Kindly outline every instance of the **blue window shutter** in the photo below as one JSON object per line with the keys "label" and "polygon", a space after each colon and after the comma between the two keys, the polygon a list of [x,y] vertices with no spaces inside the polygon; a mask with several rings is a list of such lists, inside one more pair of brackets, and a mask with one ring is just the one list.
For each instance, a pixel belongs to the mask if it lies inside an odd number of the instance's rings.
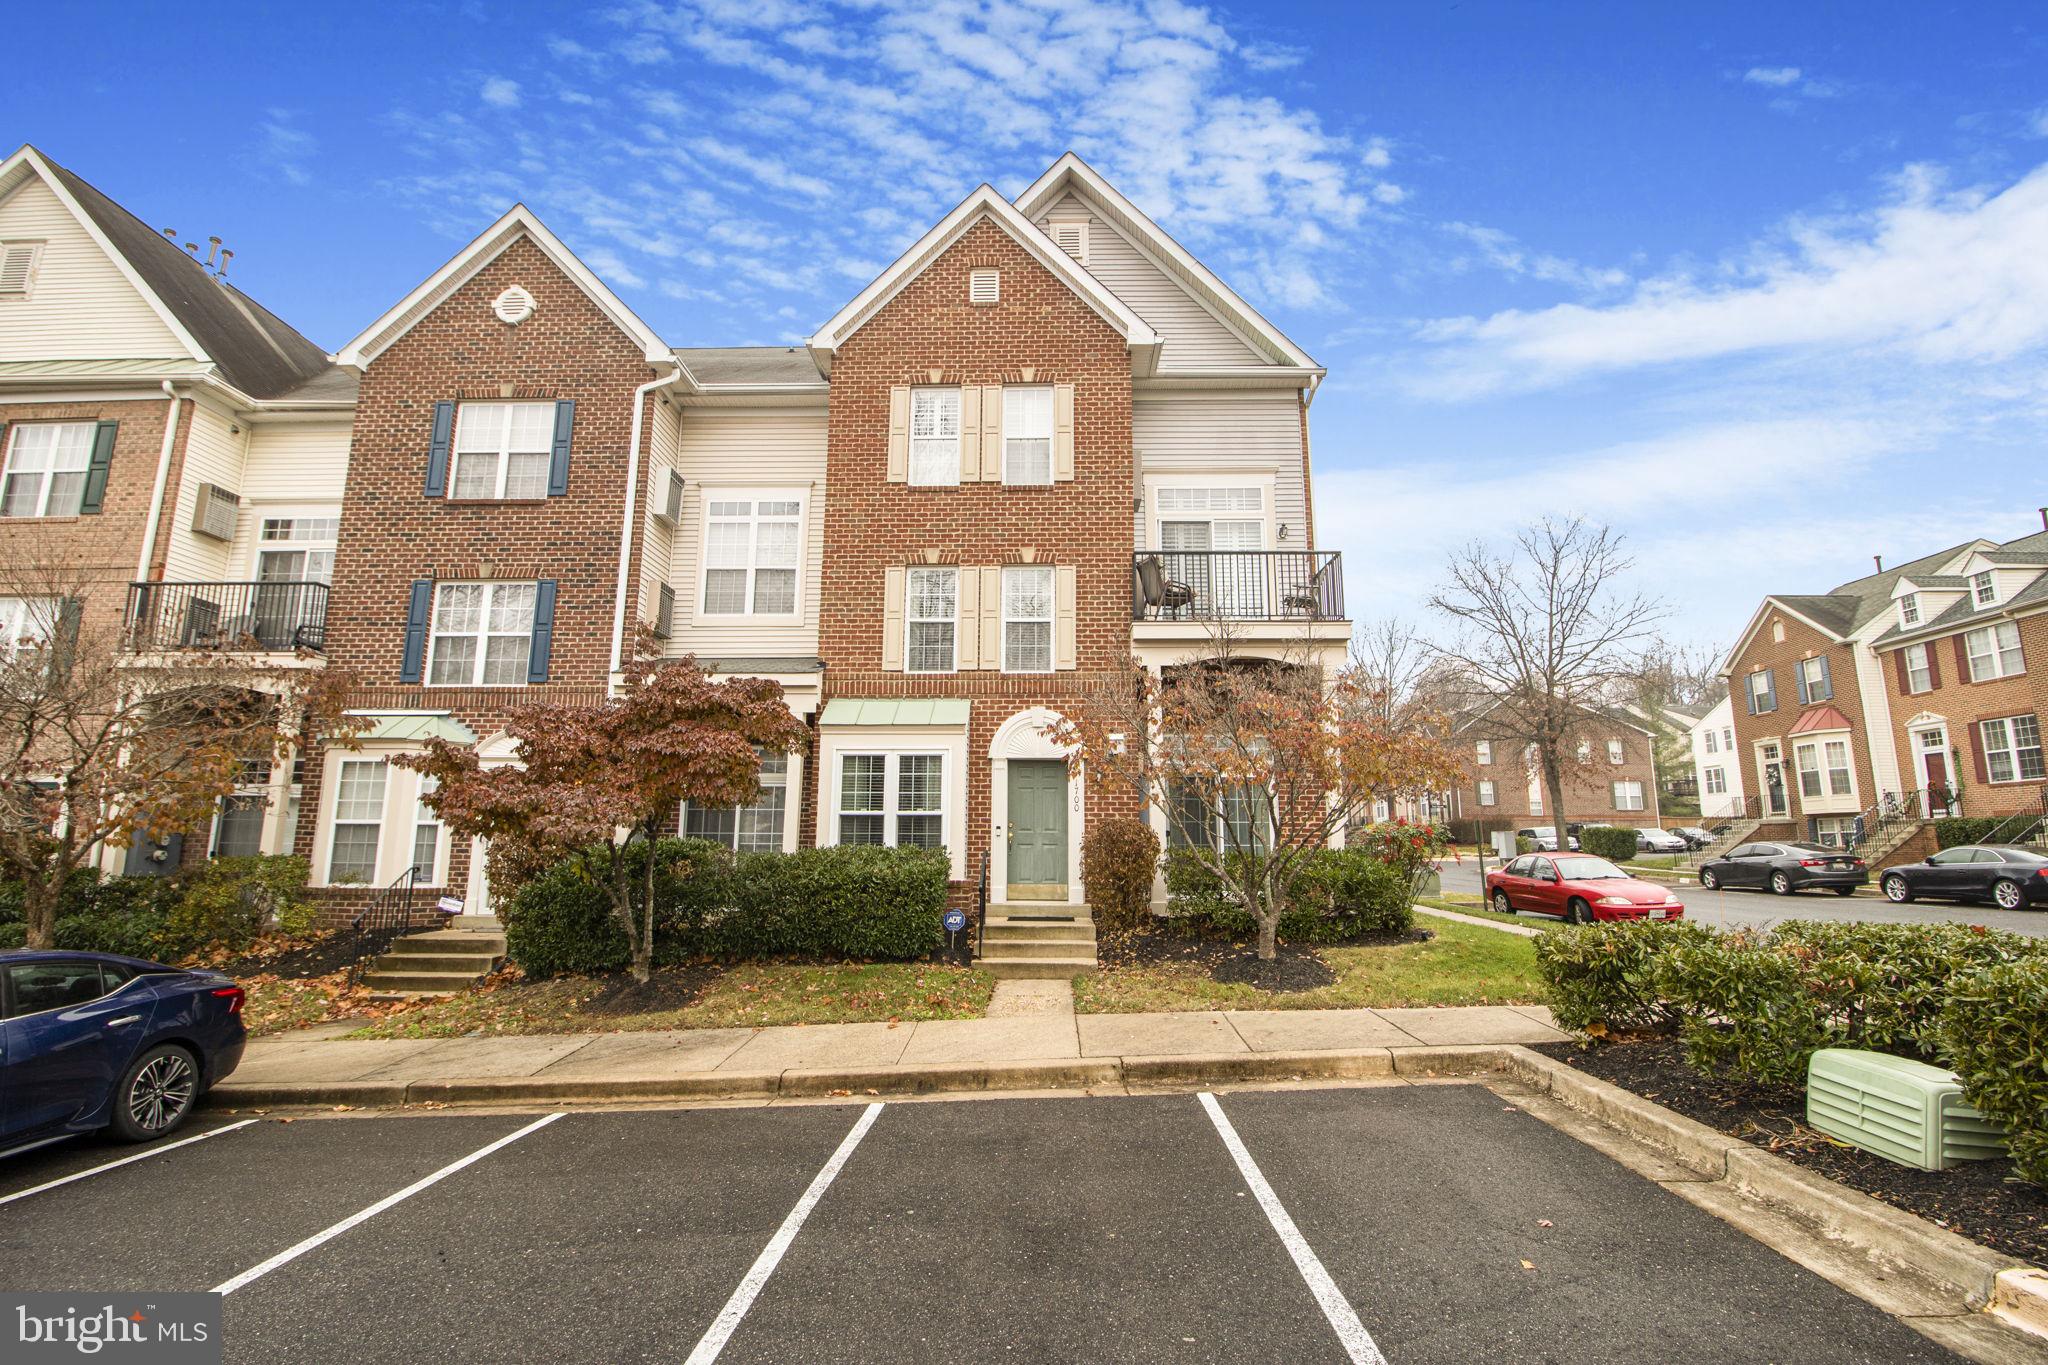
{"label": "blue window shutter", "polygon": [[430,449],[425,481],[425,496],[438,498],[446,496],[446,491],[455,408],[453,401],[439,401],[435,406]]}
{"label": "blue window shutter", "polygon": [[1821,680],[1821,696],[1817,699],[1824,700],[1832,700],[1833,694],[1830,663],[1827,657],[1823,655],[1820,660],[1822,665]]}
{"label": "blue window shutter", "polygon": [[80,515],[98,515],[102,510],[119,422],[103,421],[98,423],[87,476],[79,509]]}
{"label": "blue window shutter", "polygon": [[407,625],[404,640],[400,679],[402,683],[416,684],[421,682],[426,645],[433,586],[432,580],[415,580],[411,586]]}
{"label": "blue window shutter", "polygon": [[1753,674],[1745,678],[1744,693],[1747,713],[1752,716],[1758,714],[1756,695],[1753,685]]}
{"label": "blue window shutter", "polygon": [[1794,665],[1795,677],[1795,687],[1800,704],[1804,706],[1817,699],[1810,694],[1802,661]]}
{"label": "blue window shutter", "polygon": [[528,678],[528,683],[545,683],[548,679],[557,585],[555,580],[539,580],[536,587]]}
{"label": "blue window shutter", "polygon": [[576,405],[574,400],[561,400],[556,403],[554,432],[547,495],[553,497],[567,495],[571,439]]}

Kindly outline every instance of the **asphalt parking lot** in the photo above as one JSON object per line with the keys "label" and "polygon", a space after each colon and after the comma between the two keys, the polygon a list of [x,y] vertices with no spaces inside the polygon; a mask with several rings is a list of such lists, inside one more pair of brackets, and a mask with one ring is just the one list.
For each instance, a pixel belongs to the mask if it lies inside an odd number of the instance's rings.
{"label": "asphalt parking lot", "polygon": [[1552,1362],[1556,1361],[1895,1362],[1958,1360],[1906,1327],[1474,1083],[1190,1094],[512,1114],[262,1119],[203,1114],[208,1137],[103,1170],[136,1149],[73,1142],[0,1163],[0,1284],[10,1289],[163,1290],[225,1287],[226,1357],[232,1361],[1023,1361]]}

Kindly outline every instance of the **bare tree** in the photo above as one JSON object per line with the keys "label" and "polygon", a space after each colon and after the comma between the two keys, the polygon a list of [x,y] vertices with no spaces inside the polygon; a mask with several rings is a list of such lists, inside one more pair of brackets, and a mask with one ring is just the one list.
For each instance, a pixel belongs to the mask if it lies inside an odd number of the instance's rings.
{"label": "bare tree", "polygon": [[1477,541],[1452,555],[1447,566],[1447,580],[1429,601],[1456,629],[1455,642],[1430,648],[1469,688],[1468,707],[1489,706],[1501,732],[1532,744],[1561,842],[1565,821],[1563,762],[1567,748],[1600,709],[1631,698],[1664,608],[1660,600],[1624,591],[1618,584],[1633,565],[1614,530],[1575,519],[1546,519],[1518,533],[1512,551],[1502,554]]}

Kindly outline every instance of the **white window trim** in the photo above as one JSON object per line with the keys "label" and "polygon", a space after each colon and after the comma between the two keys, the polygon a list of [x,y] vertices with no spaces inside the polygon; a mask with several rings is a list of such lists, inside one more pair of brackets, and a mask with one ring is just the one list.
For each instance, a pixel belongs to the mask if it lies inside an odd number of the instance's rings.
{"label": "white window trim", "polygon": [[[550,400],[490,399],[474,399],[458,402],[449,447],[449,462],[445,487],[448,498],[457,501],[538,501],[547,497],[545,473],[541,493],[537,496],[508,499],[506,491],[511,454],[530,455],[539,454],[552,460],[555,402]],[[512,425],[509,415],[503,422],[496,448],[464,451],[462,447],[464,411],[485,406],[508,409],[519,407],[547,408],[548,412],[546,443],[538,450],[510,450]],[[485,496],[456,494],[460,461],[466,455],[496,454],[497,470],[493,493]]]}
{"label": "white window trim", "polygon": [[[14,465],[21,433],[26,429],[52,427],[80,427],[93,433],[85,443],[85,463],[77,468],[58,469],[53,465],[39,473],[42,480],[35,511],[5,515],[0,520],[16,520],[66,518],[81,515],[82,500],[90,475],[92,455],[96,438],[97,422],[63,422],[22,421],[9,424],[6,434],[7,446],[5,460],[0,462],[0,498],[4,498],[6,489],[15,472]],[[49,511],[49,502],[56,474],[84,473],[86,477],[79,485],[80,505],[56,512]]]}
{"label": "white window trim", "polygon": [[[785,754],[785,768],[780,785],[783,791],[782,820],[778,852],[793,852],[796,847],[797,828],[800,823],[800,807],[803,779],[803,762],[801,752]],[[688,835],[688,816],[693,803],[684,801],[679,809],[676,829],[679,837],[703,837]],[[738,824],[735,819],[733,839],[728,845],[737,852]],[[718,808],[730,810],[751,808],[744,806]],[[763,790],[769,785],[764,783]]]}
{"label": "white window trim", "polygon": [[1618,766],[1625,764],[1626,755],[1624,741],[1618,739],[1609,739],[1607,743],[1607,754],[1609,765]]}
{"label": "white window trim", "polygon": [[[910,391],[909,429],[906,435],[906,482],[908,486],[940,488],[961,486],[962,478],[961,438],[965,415],[962,388],[958,385],[927,385],[913,386]],[[917,449],[920,440],[939,441],[945,437],[920,438],[916,434],[916,412],[919,395],[932,393],[951,393],[954,397],[955,431],[952,438],[952,478],[940,480],[919,479]]]}
{"label": "white window trim", "polygon": [[13,659],[24,650],[40,648],[46,641],[45,630],[56,627],[61,617],[61,598],[5,596],[0,598],[6,609],[0,613],[0,659]]}
{"label": "white window trim", "polygon": [[[1997,621],[1964,632],[1964,647],[1972,683],[1991,681],[2007,677],[2021,676],[2026,672],[2023,646],[2016,623],[2008,621]],[[1974,637],[1981,634],[1988,635],[1990,640],[1989,671],[1980,673],[1978,669],[1978,655],[1972,642]],[[2001,631],[2010,631],[2012,636],[2011,651],[2020,654],[2020,665],[2009,670],[2005,667],[2004,656],[2008,648],[2000,639]]]}
{"label": "white window trim", "polygon": [[[1646,810],[1646,793],[1642,781],[1638,779],[1614,779],[1611,783],[1611,801],[1615,810],[1625,812],[1641,812]],[[1632,804],[1624,802],[1624,795],[1632,797]]]}
{"label": "white window trim", "polygon": [[[500,587],[534,587],[538,606],[538,580],[462,580],[436,581],[430,600],[427,646],[421,676],[428,687],[527,687],[532,655],[533,625],[531,618],[525,637],[528,642],[528,668],[522,669],[516,682],[487,683],[482,680],[488,657],[488,642],[494,638],[518,638],[513,632],[492,632],[489,627],[491,608]],[[478,644],[471,680],[467,682],[435,682],[433,665],[439,639],[444,635],[436,629],[442,588],[480,585],[487,590],[479,612],[479,628],[475,634],[449,635],[448,638],[474,638]]]}
{"label": "white window trim", "polygon": [[[915,565],[907,568],[904,578],[903,629],[903,671],[909,675],[940,676],[959,672],[960,616],[960,570],[958,566],[934,565]],[[928,624],[948,619],[953,625],[950,660],[946,669],[921,669],[912,667],[912,628],[914,624]],[[911,610],[916,597],[912,584],[919,572],[952,572],[954,581],[953,610],[951,617],[915,617]]]}
{"label": "white window trim", "polygon": [[1702,768],[1702,790],[1707,795],[1724,795],[1727,791],[1725,768],[1717,764]]}
{"label": "white window trim", "polygon": [[1995,573],[1990,570],[1983,570],[1971,575],[1969,583],[1973,607],[1981,607],[1995,605],[1999,600]]}
{"label": "white window trim", "polygon": [[1475,745],[1476,763],[1481,766],[1493,766],[1492,744],[1490,740],[1478,740]]}
{"label": "white window trim", "polygon": [[1916,593],[1906,593],[1899,598],[1899,617],[1902,626],[1908,627],[1918,624],[1921,619]]}
{"label": "white window trim", "polygon": [[1815,697],[1816,689],[1827,685],[1829,681],[1827,668],[1823,665],[1821,656],[1816,655],[1799,661],[1795,666],[1808,699],[1824,701],[1833,699],[1830,687],[1830,697],[1820,698]]}
{"label": "white window trim", "polygon": [[[1056,671],[1058,648],[1058,572],[1054,565],[1003,565],[999,575],[998,591],[1002,594],[999,609],[1001,636],[1001,672],[1026,675],[1049,674]],[[1011,573],[1043,573],[1048,585],[1046,596],[1047,614],[1042,617],[1014,617],[1010,615],[1007,586]],[[1008,627],[1013,623],[1043,623],[1047,628],[1046,667],[1042,669],[1027,669],[1015,666],[1010,656],[1010,633]],[[956,621],[956,662],[958,626]],[[956,618],[957,614],[957,583],[956,579]]]}
{"label": "white window trim", "polygon": [[[1006,486],[1023,487],[1049,487],[1055,483],[1056,405],[1057,401],[1053,385],[1005,385],[999,390],[1003,407],[1001,426],[1002,481]],[[1046,429],[1043,437],[1012,434],[1010,418],[1012,395],[1028,391],[1044,393],[1045,397]],[[1046,444],[1045,478],[1041,480],[1022,480],[1012,476],[1010,445],[1012,440],[1044,440]]]}
{"label": "white window trim", "polygon": [[1495,783],[1490,780],[1480,780],[1477,785],[1477,794],[1478,804],[1482,807],[1492,807],[1497,805],[1497,789]]}
{"label": "white window trim", "polygon": [[[1987,785],[2033,785],[2043,781],[2043,777],[2028,777],[2023,775],[2019,760],[2023,746],[2018,745],[2013,722],[2019,719],[2034,719],[2036,723],[2036,743],[2030,747],[2040,751],[2044,748],[2038,718],[2027,713],[1987,718],[1977,723],[1979,740],[1984,752]],[[1993,754],[2006,756],[2012,773],[2010,777],[2000,778],[1993,775]],[[1990,728],[1995,725],[1999,727],[2004,736],[2002,748],[1993,749]],[[2048,761],[2048,753],[2043,753],[2044,761]]]}
{"label": "white window trim", "polygon": [[968,765],[967,733],[963,726],[822,726],[814,760],[819,766],[816,820],[813,835],[816,846],[829,846],[838,843],[841,754],[942,753],[946,756],[942,771],[942,840],[950,859],[950,880],[966,881],[965,824],[968,797],[966,788]]}
{"label": "white window trim", "polygon": [[[1168,521],[1231,521],[1260,520],[1262,525],[1260,550],[1271,550],[1276,543],[1275,500],[1276,476],[1273,470],[1219,469],[1197,473],[1146,473],[1145,478],[1145,501],[1151,552],[1164,553],[1163,524]],[[1196,487],[1218,489],[1257,488],[1261,493],[1261,511],[1256,518],[1249,514],[1234,514],[1221,516],[1186,513],[1162,514],[1159,505],[1160,489]]]}
{"label": "white window trim", "polygon": [[[267,551],[334,552],[337,548],[341,507],[336,504],[261,504],[245,502],[243,510],[247,518],[243,556],[238,562],[237,570],[250,582],[259,578],[262,555]],[[272,521],[307,521],[331,519],[336,522],[336,536],[320,540],[265,541],[262,536],[265,523]]]}
{"label": "white window trim", "polygon": [[[955,825],[951,787],[953,762],[947,750],[940,747],[915,747],[895,748],[849,747],[836,751],[829,774],[833,789],[830,843],[840,843],[840,820],[847,815],[880,815],[883,823],[883,847],[899,847],[899,820],[905,813],[899,808],[901,760],[907,757],[934,757],[940,760],[940,803],[937,811],[912,811],[911,815],[938,814],[941,834],[940,847],[950,849],[949,837]],[[846,811],[840,804],[843,797],[843,770],[847,760],[860,757],[881,757],[884,761],[882,804],[879,811]]]}
{"label": "white window trim", "polygon": [[[810,528],[810,487],[759,485],[748,487],[708,485],[695,489],[699,504],[697,555],[699,559],[691,620],[701,624],[732,624],[737,623],[788,624],[801,623],[805,612],[805,579]],[[797,502],[795,585],[790,613],[713,613],[704,608],[710,570],[710,528],[714,519],[710,509],[714,502],[748,501],[752,507],[748,520],[750,531],[745,601],[753,603],[755,574],[759,567],[760,502]],[[781,522],[789,518],[770,516],[769,521]],[[735,521],[739,518],[717,517],[718,521]]]}
{"label": "white window trim", "polygon": [[[328,749],[317,798],[311,886],[342,885],[374,890],[388,886],[412,866],[416,827],[433,817],[420,802],[420,787],[425,775],[390,761],[419,750],[402,745],[366,745],[358,750]],[[345,763],[364,761],[385,763],[385,791],[380,813],[378,845],[373,875],[368,882],[336,883],[330,877],[342,767]],[[442,823],[432,880],[416,883],[423,887],[446,887],[455,840]],[[277,770],[283,782],[272,786],[273,811],[280,803],[276,792],[289,793],[290,764],[286,762]],[[289,840],[292,832],[285,830],[280,839]]]}
{"label": "white window trim", "polygon": [[[1906,675],[1906,683],[1909,696],[1932,691],[1932,645],[1925,643],[1916,643],[1905,647],[1903,653]],[[1920,665],[1916,671],[1913,662],[1915,650],[1919,651]],[[1915,675],[1919,675],[1917,682]]]}

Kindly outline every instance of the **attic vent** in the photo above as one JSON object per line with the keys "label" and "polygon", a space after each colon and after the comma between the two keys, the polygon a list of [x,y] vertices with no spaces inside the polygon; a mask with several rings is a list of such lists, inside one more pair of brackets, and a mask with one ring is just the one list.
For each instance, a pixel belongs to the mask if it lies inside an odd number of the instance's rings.
{"label": "attic vent", "polygon": [[672,469],[668,471],[666,485],[657,496],[656,518],[671,528],[680,524],[684,481],[680,474]]}
{"label": "attic vent", "polygon": [[26,299],[29,295],[42,244],[37,242],[12,242],[0,244],[0,298],[15,298]]}
{"label": "attic vent", "polygon": [[1050,225],[1054,242],[1062,250],[1081,263],[1086,264],[1088,257],[1088,224],[1084,222],[1058,222]]}
{"label": "attic vent", "polygon": [[531,316],[535,308],[535,301],[532,295],[521,286],[513,285],[504,290],[493,302],[493,311],[499,319],[509,325],[516,325]]}
{"label": "attic vent", "polygon": [[231,542],[234,537],[239,499],[236,494],[212,484],[202,483],[198,487],[191,529],[194,533],[224,542]]}
{"label": "attic vent", "polygon": [[969,285],[970,302],[977,305],[994,304],[1000,300],[1000,272],[992,268],[971,270]]}

